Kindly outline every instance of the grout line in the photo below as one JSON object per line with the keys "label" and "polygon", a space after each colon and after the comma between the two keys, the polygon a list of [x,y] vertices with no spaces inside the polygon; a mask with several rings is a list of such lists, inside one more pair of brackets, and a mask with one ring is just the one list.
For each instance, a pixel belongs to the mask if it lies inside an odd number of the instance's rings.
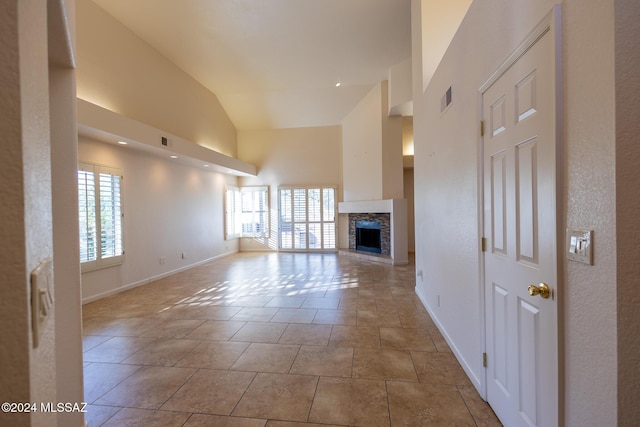
{"label": "grout line", "polygon": [[[229,413],[230,418],[231,417],[233,413],[246,394],[247,392],[251,387],[255,381],[259,373],[260,372],[254,372],[254,377],[243,392],[242,394],[234,406]],[[228,370],[227,370],[227,371],[231,372]]]}
{"label": "grout line", "polygon": [[308,424],[310,417],[312,411],[316,396],[319,385],[319,382],[321,377],[320,376],[316,376],[316,385],[314,391],[313,398],[312,396],[311,404],[309,407],[309,408],[306,421]]}
{"label": "grout line", "polygon": [[386,380],[384,381],[385,385],[386,396],[387,402],[387,406],[389,421],[389,426],[392,426],[392,420],[391,409],[389,393],[388,386],[388,380]]}

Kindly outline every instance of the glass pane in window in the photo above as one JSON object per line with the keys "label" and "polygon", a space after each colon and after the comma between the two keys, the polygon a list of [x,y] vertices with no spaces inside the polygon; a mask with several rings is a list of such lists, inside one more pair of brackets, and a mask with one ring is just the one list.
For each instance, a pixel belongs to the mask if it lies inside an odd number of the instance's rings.
{"label": "glass pane in window", "polygon": [[234,189],[233,208],[234,215],[233,226],[233,235],[240,236],[242,232],[242,228],[241,211],[242,207],[241,194],[239,189]]}
{"label": "glass pane in window", "polygon": [[321,221],[321,210],[320,189],[316,188],[317,189],[308,189],[308,221],[311,222]]}
{"label": "glass pane in window", "polygon": [[335,188],[325,188],[322,190],[323,198],[323,221],[335,222]]}
{"label": "glass pane in window", "polygon": [[291,195],[292,193],[290,189],[280,189],[280,218],[281,222],[292,222],[292,212]]}
{"label": "glass pane in window", "polygon": [[288,222],[286,223],[281,223],[280,228],[280,247],[284,249],[293,249],[293,242],[292,223]]}
{"label": "glass pane in window", "polygon": [[80,241],[80,262],[96,261],[96,243],[97,239],[95,202],[96,204],[95,193],[95,187],[94,172],[79,170],[78,175],[79,205],[79,219]]}
{"label": "glass pane in window", "polygon": [[258,192],[258,204],[257,208],[259,229],[257,231],[260,236],[268,236],[269,232],[269,211],[268,190],[264,189],[266,190]]}
{"label": "glass pane in window", "polygon": [[242,203],[242,210],[240,218],[242,226],[242,237],[264,237],[268,235],[268,187],[244,187],[241,189]]}
{"label": "glass pane in window", "polygon": [[225,210],[225,226],[226,238],[230,238],[235,237],[235,220],[234,222],[235,216],[234,202],[235,198],[235,190],[230,188],[226,189]]}
{"label": "glass pane in window", "polygon": [[294,249],[307,249],[307,235],[306,224],[294,224]]}
{"label": "glass pane in window", "polygon": [[287,249],[293,249],[292,216],[292,212],[291,197],[292,193],[291,189],[280,189],[279,192],[280,197],[279,210],[280,220],[279,225],[280,239],[280,248]]}
{"label": "glass pane in window", "polygon": [[323,249],[336,249],[336,236],[335,223],[323,223]]}
{"label": "glass pane in window", "polygon": [[306,189],[294,189],[294,194],[293,192],[294,198],[293,202],[294,216],[294,222],[307,222],[306,207]]}
{"label": "glass pane in window", "polygon": [[100,223],[101,245],[101,259],[122,255],[122,245],[120,193],[120,177],[111,174],[99,173],[100,187]]}
{"label": "glass pane in window", "polygon": [[322,249],[322,244],[321,223],[309,223],[308,226],[308,240],[310,249]]}

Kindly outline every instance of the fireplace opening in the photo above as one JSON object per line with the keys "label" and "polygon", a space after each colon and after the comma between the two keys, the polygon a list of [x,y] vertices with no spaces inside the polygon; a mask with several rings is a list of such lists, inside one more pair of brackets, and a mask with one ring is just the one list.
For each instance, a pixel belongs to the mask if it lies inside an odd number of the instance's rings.
{"label": "fireplace opening", "polygon": [[381,241],[381,223],[376,221],[355,221],[356,241],[356,250],[361,251],[382,254]]}

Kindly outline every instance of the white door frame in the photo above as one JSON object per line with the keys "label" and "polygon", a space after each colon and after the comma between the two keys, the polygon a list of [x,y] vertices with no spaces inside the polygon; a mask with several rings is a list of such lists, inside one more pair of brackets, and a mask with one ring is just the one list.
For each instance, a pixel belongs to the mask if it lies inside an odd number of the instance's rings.
{"label": "white door frame", "polygon": [[[497,69],[478,90],[478,111],[479,123],[487,122],[483,112],[483,95],[495,81],[537,42],[543,35],[550,33],[554,42],[555,92],[555,107],[556,165],[555,169],[556,231],[556,244],[557,276],[556,281],[557,285],[555,297],[557,301],[558,355],[558,412],[559,418],[563,412],[563,382],[561,377],[563,356],[562,338],[560,334],[562,314],[562,286],[563,268],[562,257],[565,239],[563,209],[563,194],[564,173],[563,138],[562,49],[561,26],[561,5],[557,4],[551,10],[504,62]],[[480,332],[484,355],[487,355],[486,326],[485,281],[483,241],[484,233],[484,139],[483,132],[479,132],[478,147],[478,215],[479,253],[481,262],[479,264],[479,276]],[[487,400],[487,368],[480,377],[480,394],[483,399]]]}

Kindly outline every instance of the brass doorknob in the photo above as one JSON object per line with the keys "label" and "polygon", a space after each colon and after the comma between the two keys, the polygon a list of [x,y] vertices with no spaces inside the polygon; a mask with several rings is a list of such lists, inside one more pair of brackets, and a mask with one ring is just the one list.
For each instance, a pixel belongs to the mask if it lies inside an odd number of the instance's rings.
{"label": "brass doorknob", "polygon": [[543,283],[538,284],[540,285],[532,285],[528,286],[528,292],[530,296],[534,296],[539,295],[543,298],[547,299],[550,295],[550,290],[547,284]]}

